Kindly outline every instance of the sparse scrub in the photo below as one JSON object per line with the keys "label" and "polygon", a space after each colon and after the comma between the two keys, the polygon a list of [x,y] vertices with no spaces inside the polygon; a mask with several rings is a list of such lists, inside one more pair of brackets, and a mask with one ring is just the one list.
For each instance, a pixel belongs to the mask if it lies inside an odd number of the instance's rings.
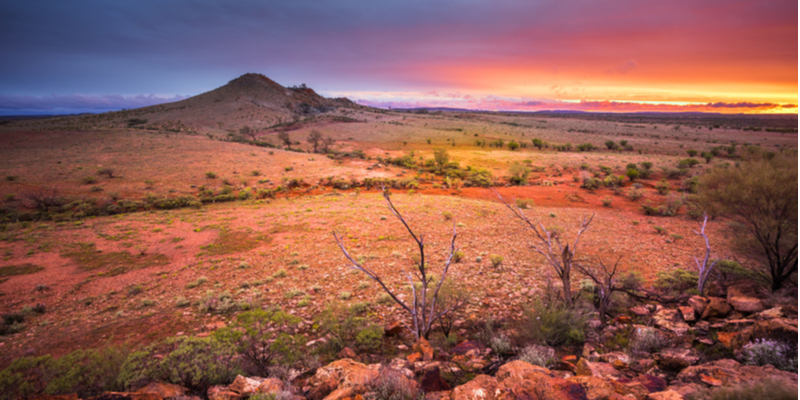
{"label": "sparse scrub", "polygon": [[742,348],[742,354],[745,360],[745,364],[761,366],[766,365],[772,365],[779,369],[791,372],[797,372],[797,350],[789,345],[772,339],[756,339],[754,342],[750,342]]}
{"label": "sparse scrub", "polygon": [[504,259],[504,257],[499,255],[494,255],[494,254],[489,256],[490,261],[493,268],[499,268],[502,263]]}
{"label": "sparse scrub", "polygon": [[520,350],[518,357],[520,361],[528,362],[528,363],[546,368],[551,367],[554,362],[555,351],[551,348],[535,344],[526,346]]}
{"label": "sparse scrub", "polygon": [[537,300],[527,307],[525,307],[522,319],[517,330],[522,342],[542,344],[550,346],[558,346],[583,343],[585,339],[585,333],[588,328],[587,323],[587,317],[580,309],[569,307],[562,301],[555,299],[547,299],[543,300]]}

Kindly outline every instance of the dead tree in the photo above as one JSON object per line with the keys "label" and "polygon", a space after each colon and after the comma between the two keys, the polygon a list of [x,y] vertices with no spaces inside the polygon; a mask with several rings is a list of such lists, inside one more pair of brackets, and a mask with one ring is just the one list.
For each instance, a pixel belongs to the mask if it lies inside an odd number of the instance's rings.
{"label": "dead tree", "polygon": [[292,144],[292,141],[288,132],[284,131],[282,131],[277,134],[278,139],[282,141],[288,149],[289,148],[290,148]]}
{"label": "dead tree", "polygon": [[312,130],[307,139],[307,142],[311,144],[313,147],[313,152],[316,153],[318,148],[320,144],[323,139],[322,135],[319,131],[313,130]]}
{"label": "dead tree", "polygon": [[705,255],[702,263],[695,256],[694,259],[698,269],[698,291],[700,295],[702,295],[705,287],[706,280],[708,276],[718,260],[716,260],[710,263],[710,258],[711,250],[708,237],[705,232],[705,229],[708,218],[706,214],[704,214],[704,218],[700,232],[694,231],[692,232],[700,236],[704,239],[706,247]]}
{"label": "dead tree", "polygon": [[243,126],[245,127],[240,128],[239,133],[244,136],[248,136],[250,137],[252,141],[256,141],[257,137],[257,131],[254,129],[248,126]]}
{"label": "dead tree", "polygon": [[619,263],[622,257],[619,257],[615,263],[611,268],[604,264],[602,260],[598,258],[596,262],[596,268],[590,268],[578,262],[576,266],[580,271],[594,282],[596,299],[594,303],[600,315],[601,322],[605,327],[606,321],[606,317],[611,301],[611,295],[616,291],[626,291],[626,288],[618,284],[616,277]]}
{"label": "dead tree", "polygon": [[320,144],[322,153],[327,154],[330,150],[330,149],[335,142],[331,137],[326,137],[322,139]]}
{"label": "dead tree", "polygon": [[[416,338],[427,338],[432,329],[433,323],[452,310],[453,306],[440,310],[437,306],[437,301],[442,284],[446,281],[448,271],[456,251],[455,244],[457,234],[454,223],[452,237],[450,242],[449,253],[442,272],[430,294],[428,288],[433,282],[433,278],[426,263],[424,237],[416,235],[399,212],[394,206],[387,191],[384,186],[383,195],[391,212],[399,219],[418,246],[419,252],[419,258],[415,270],[405,273],[412,290],[413,303],[409,304],[402,300],[392,291],[375,271],[356,261],[347,251],[339,235],[333,231],[334,238],[353,269],[363,272],[371,279],[379,284],[384,291],[401,307],[410,314],[412,322],[411,326],[403,322],[406,327],[413,332]],[[415,284],[415,280],[422,286],[419,292]]]}
{"label": "dead tree", "polygon": [[562,282],[563,287],[562,291],[563,299],[568,307],[572,307],[574,300],[571,289],[571,273],[572,267],[576,261],[575,256],[577,252],[581,235],[586,231],[594,218],[594,214],[587,218],[582,216],[581,222],[572,247],[568,243],[564,245],[561,240],[557,232],[550,231],[542,225],[540,221],[532,222],[523,212],[518,206],[509,204],[498,192],[494,192],[503,204],[534,233],[535,239],[532,245],[535,251],[544,256],[548,264],[550,264]]}

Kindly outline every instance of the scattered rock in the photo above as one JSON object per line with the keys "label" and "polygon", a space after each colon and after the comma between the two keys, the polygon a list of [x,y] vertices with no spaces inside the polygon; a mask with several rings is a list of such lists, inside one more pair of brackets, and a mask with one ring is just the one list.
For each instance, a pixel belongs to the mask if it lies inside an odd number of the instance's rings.
{"label": "scattered rock", "polygon": [[426,393],[433,392],[446,391],[450,391],[451,389],[450,385],[441,378],[440,374],[440,370],[437,366],[436,368],[426,371],[422,378],[420,383],[422,390]]}
{"label": "scattered rock", "polygon": [[760,367],[743,365],[732,359],[724,359],[700,365],[689,367],[680,372],[670,384],[669,389],[680,392],[685,396],[691,394],[692,390],[712,386],[730,386],[738,384],[750,384],[762,381],[767,376],[784,382],[788,385],[797,385],[798,375],[778,370],[770,365]]}
{"label": "scattered rock", "polygon": [[729,299],[730,304],[734,310],[747,314],[758,313],[765,309],[763,302],[759,298],[749,297],[737,296]]}
{"label": "scattered rock", "polygon": [[714,317],[725,317],[731,310],[730,306],[725,299],[716,297],[709,297],[710,302],[705,309],[702,314],[701,319],[706,319]]}
{"label": "scattered rock", "polygon": [[469,352],[474,350],[481,351],[481,346],[476,341],[472,340],[470,341],[464,341],[460,343],[451,350],[451,353],[465,355]]}
{"label": "scattered rock", "polygon": [[639,316],[641,317],[650,315],[650,310],[643,306],[635,306],[629,309],[634,315]]}
{"label": "scattered rock", "polygon": [[690,306],[679,306],[678,309],[686,322],[692,322],[696,321],[696,316],[694,308]]}
{"label": "scattered rock", "polygon": [[690,366],[695,364],[699,361],[699,357],[696,353],[693,348],[684,349],[676,348],[667,348],[653,355],[653,358],[658,366],[662,369],[669,371],[680,371]]}
{"label": "scattered rock", "polygon": [[692,296],[687,300],[688,305],[694,309],[696,315],[702,315],[706,308],[709,303],[709,300],[703,297],[699,296]]}
{"label": "scattered rock", "polygon": [[424,338],[420,338],[413,346],[413,350],[421,353],[424,361],[433,361],[434,350],[428,341]]}
{"label": "scattered rock", "polygon": [[685,322],[683,317],[678,310],[665,308],[662,308],[653,315],[653,320],[656,327],[668,330],[680,335],[685,334],[689,329],[689,325]]}
{"label": "scattered rock", "polygon": [[281,380],[274,378],[268,378],[263,380],[257,389],[257,393],[278,393],[284,390],[284,384]]}
{"label": "scattered rock", "polygon": [[317,386],[332,380],[336,382],[336,388],[344,388],[353,387],[361,389],[379,374],[380,364],[366,365],[355,361],[351,359],[342,359],[333,362],[317,370],[315,375],[309,379],[310,386]]}
{"label": "scattered rock", "polygon": [[665,391],[653,393],[649,394],[644,400],[684,400],[684,396],[677,392],[669,390],[670,391]]}
{"label": "scattered rock", "polygon": [[767,320],[771,319],[780,318],[784,316],[782,307],[773,307],[775,308],[768,309],[751,316],[749,318],[757,320]]}
{"label": "scattered rock", "polygon": [[229,390],[227,386],[217,385],[215,386],[211,386],[207,391],[207,396],[209,400],[240,400],[244,397],[233,391]]}
{"label": "scattered rock", "polygon": [[404,326],[399,322],[392,322],[384,326],[384,334],[389,337],[398,335],[403,332]]}
{"label": "scattered rock", "polygon": [[583,358],[578,361],[576,365],[576,376],[592,376],[600,378],[607,378],[618,379],[624,376],[611,364],[602,362],[591,362]]}
{"label": "scattered rock", "polygon": [[344,347],[337,355],[337,358],[347,358],[356,360],[360,361],[360,358],[354,350],[348,347]]}
{"label": "scattered rock", "polygon": [[[619,393],[615,390],[615,386],[610,382],[600,378],[588,376],[577,376],[566,379],[570,382],[578,384],[584,389],[587,400],[599,400],[611,398],[614,394],[622,394],[624,393]],[[626,393],[627,394],[627,389],[624,389]]]}
{"label": "scattered rock", "polygon": [[639,375],[631,379],[621,379],[620,382],[625,384],[632,383],[636,383],[640,384],[646,388],[649,393],[653,393],[662,391],[666,390],[667,386],[667,382],[662,378],[652,375],[646,374],[642,374],[644,375]]}
{"label": "scattered rock", "polygon": [[177,385],[168,383],[154,382],[136,391],[136,393],[150,393],[159,395],[162,399],[171,399],[176,397],[185,395],[188,391],[188,389],[184,387]]}
{"label": "scattered rock", "polygon": [[789,343],[797,344],[798,332],[798,320],[796,319],[777,318],[769,320],[759,321],[754,324],[752,332],[752,339],[773,339],[783,341]]}
{"label": "scattered rock", "polygon": [[736,297],[758,297],[760,290],[758,284],[752,281],[742,281],[731,285],[727,287],[727,301],[731,304],[732,299]]}
{"label": "scattered rock", "polygon": [[497,386],[497,380],[491,376],[485,375],[477,375],[474,379],[461,386],[456,387],[452,392],[452,400],[494,400]]}
{"label": "scattered rock", "polygon": [[228,387],[229,390],[233,391],[245,396],[249,396],[257,392],[264,378],[253,378],[237,375],[233,383],[231,383]]}

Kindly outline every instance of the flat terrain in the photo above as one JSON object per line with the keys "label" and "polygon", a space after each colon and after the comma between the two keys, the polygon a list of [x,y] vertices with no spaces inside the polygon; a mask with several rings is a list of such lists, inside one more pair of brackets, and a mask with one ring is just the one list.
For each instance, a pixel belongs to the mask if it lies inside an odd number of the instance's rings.
{"label": "flat terrain", "polygon": [[[693,257],[701,255],[705,247],[694,231],[699,225],[681,208],[675,217],[646,216],[641,205],[659,206],[668,200],[654,188],[692,149],[700,152],[735,144],[740,155],[751,144],[770,151],[797,147],[797,116],[738,117],[535,115],[480,113],[422,113],[349,109],[332,112],[348,119],[309,118],[275,128],[245,121],[268,148],[230,139],[238,132],[193,127],[191,132],[86,123],[105,116],[81,116],[51,120],[17,120],[0,125],[0,197],[6,210],[31,210],[31,194],[45,189],[66,197],[102,202],[195,196],[204,189],[219,193],[227,187],[235,193],[273,190],[294,179],[304,183],[268,197],[245,196],[238,200],[170,210],[145,210],[106,216],[27,221],[8,218],[0,226],[0,314],[43,303],[48,312],[28,319],[22,332],[0,337],[0,367],[23,354],[58,354],[111,342],[145,343],[162,337],[202,333],[224,324],[232,315],[204,312],[203,302],[221,295],[242,306],[279,305],[304,319],[308,328],[321,310],[332,303],[371,302],[371,317],[385,322],[401,318],[397,308],[381,299],[381,291],[367,277],[348,268],[331,232],[340,232],[352,254],[380,273],[400,292],[410,294],[402,272],[411,268],[413,244],[376,189],[332,188],[331,179],[359,182],[367,178],[414,180],[417,188],[393,189],[393,201],[417,233],[425,234],[430,265],[438,274],[454,225],[465,258],[453,266],[452,275],[474,298],[464,317],[476,319],[488,310],[507,316],[545,286],[553,272],[530,247],[530,235],[488,188],[448,184],[443,177],[424,170],[395,166],[377,159],[412,154],[415,161],[432,159],[434,148],[443,148],[460,167],[485,168],[491,172],[501,196],[530,201],[526,214],[571,241],[582,216],[596,215],[581,243],[581,255],[612,261],[622,255],[620,265],[652,282],[657,272],[694,266]],[[592,191],[580,188],[583,177],[607,166],[614,175],[625,175],[627,164],[653,163],[652,176],[640,180],[642,197],[633,201],[628,195],[633,183],[626,178],[621,189],[602,188]],[[728,221],[717,220],[707,227],[716,258],[733,259],[748,267],[758,267],[757,261],[737,251]],[[306,139],[313,130],[333,139],[332,150],[351,153],[360,149],[364,157],[315,154]],[[685,180],[705,169],[738,160],[724,153],[707,163],[703,159],[684,176],[667,181],[675,197]],[[520,162],[531,170],[527,186],[508,186],[509,167]],[[478,146],[475,141],[497,141],[525,143],[525,148]],[[280,147],[277,133],[284,131],[293,139],[292,151]],[[609,150],[604,142],[626,140],[631,149]],[[505,258],[497,269],[488,262],[492,254]],[[594,151],[577,152],[575,146],[592,142]],[[541,150],[532,145],[535,138],[550,144]],[[101,169],[112,169],[112,176],[97,174]],[[555,150],[569,142],[571,151]]]}

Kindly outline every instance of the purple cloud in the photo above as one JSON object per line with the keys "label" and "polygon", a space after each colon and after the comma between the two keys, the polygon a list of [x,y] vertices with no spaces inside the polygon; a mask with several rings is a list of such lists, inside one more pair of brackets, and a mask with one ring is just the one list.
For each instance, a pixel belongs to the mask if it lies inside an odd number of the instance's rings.
{"label": "purple cloud", "polygon": [[92,95],[73,94],[73,95],[32,96],[12,95],[0,95],[0,115],[25,115],[48,114],[95,113],[142,107],[178,101],[187,98],[187,96],[176,95],[172,97],[167,97],[156,95],[139,95],[135,96],[105,95],[100,96]]}

